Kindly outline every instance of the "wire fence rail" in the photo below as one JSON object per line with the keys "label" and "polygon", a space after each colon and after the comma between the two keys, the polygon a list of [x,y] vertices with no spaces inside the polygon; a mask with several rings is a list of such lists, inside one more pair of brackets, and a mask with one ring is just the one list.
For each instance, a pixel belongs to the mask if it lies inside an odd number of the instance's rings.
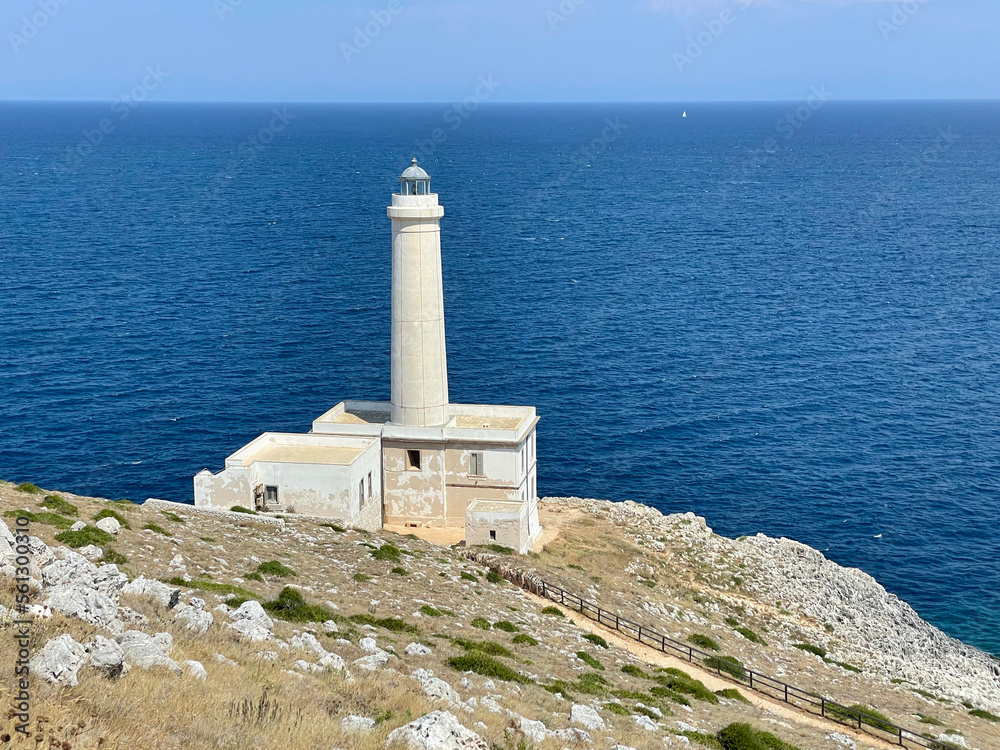
{"label": "wire fence rail", "polygon": [[512,583],[543,598],[580,613],[592,620],[646,646],[651,647],[714,672],[721,678],[732,681],[748,689],[806,712],[861,731],[900,747],[933,750],[963,750],[954,745],[907,729],[879,716],[844,705],[813,692],[805,690],[747,668],[741,664],[704,651],[666,636],[654,630],[602,608],[596,604],[530,573],[505,565],[504,561],[492,554],[470,549],[466,551],[467,556],[488,567]]}

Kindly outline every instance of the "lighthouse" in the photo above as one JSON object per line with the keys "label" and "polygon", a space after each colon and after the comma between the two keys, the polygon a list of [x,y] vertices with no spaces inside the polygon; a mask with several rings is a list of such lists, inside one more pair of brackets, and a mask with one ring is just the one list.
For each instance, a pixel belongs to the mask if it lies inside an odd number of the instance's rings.
{"label": "lighthouse", "polygon": [[421,529],[433,529],[436,542],[501,545],[523,553],[529,551],[541,532],[538,513],[536,428],[539,420],[534,407],[449,403],[441,245],[441,220],[445,213],[431,187],[431,178],[415,158],[399,177],[399,192],[392,194],[387,213],[391,226],[391,269],[375,269],[380,273],[391,271],[391,392],[389,401],[343,401],[315,420],[307,434],[265,433],[229,457],[222,472],[204,470],[194,477],[195,505],[220,511],[240,506],[266,513],[294,514],[333,520],[345,527],[419,534]]}
{"label": "lighthouse", "polygon": [[448,384],[442,273],[440,222],[445,213],[431,189],[431,178],[414,157],[411,165],[400,175],[400,192],[392,196],[392,202],[387,211],[392,227],[391,374],[391,423],[416,428],[442,426],[448,421]]}

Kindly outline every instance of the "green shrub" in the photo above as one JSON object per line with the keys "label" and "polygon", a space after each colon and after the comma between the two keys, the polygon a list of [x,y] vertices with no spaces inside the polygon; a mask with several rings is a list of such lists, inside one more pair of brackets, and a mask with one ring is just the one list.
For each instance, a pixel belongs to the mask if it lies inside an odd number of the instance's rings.
{"label": "green shrub", "polygon": [[372,580],[370,576],[362,573],[357,573],[352,577],[354,581],[359,582],[366,582]]}
{"label": "green shrub", "polygon": [[182,524],[186,524],[186,521],[181,517],[175,513],[170,511],[164,510],[160,513],[169,520],[176,523]]}
{"label": "green shrub", "polygon": [[541,610],[541,614],[559,617],[565,617],[565,614],[558,607],[552,606],[547,606]]}
{"label": "green shrub", "polygon": [[824,659],[827,663],[831,663],[841,667],[842,668],[849,671],[860,674],[863,673],[861,669],[849,663],[830,660],[831,659]]}
{"label": "green shrub", "polygon": [[651,709],[645,706],[635,705],[632,710],[636,713],[644,715],[655,721],[657,721],[662,718],[663,712],[659,715]]}
{"label": "green shrub", "polygon": [[1000,722],[1000,717],[982,709],[975,708],[969,711],[969,715],[995,723]]}
{"label": "green shrub", "polygon": [[847,725],[858,725],[859,717],[862,723],[888,733],[895,733],[896,731],[890,719],[876,710],[857,704],[848,708],[827,704],[826,709],[826,716]]}
{"label": "green shrub", "polygon": [[[190,588],[215,593],[225,596],[231,594],[241,598],[243,602],[250,599],[257,599],[261,598],[252,592],[238,586],[197,579],[186,581],[180,577],[174,577],[166,579],[161,579],[162,582],[172,586]],[[231,602],[226,602],[233,606]]]}
{"label": "green shrub", "polygon": [[718,690],[714,693],[720,697],[746,703],[750,702],[744,697],[740,691],[734,688],[727,688],[729,689]]}
{"label": "green shrub", "polygon": [[156,524],[152,523],[148,523],[143,526],[143,530],[147,530],[152,532],[158,534],[169,537],[173,537],[173,534],[169,531]]}
{"label": "green shrub", "polygon": [[609,691],[615,698],[641,701],[648,701],[650,700],[649,696],[644,693],[636,691],[618,689]]}
{"label": "green shrub", "polygon": [[443,617],[445,613],[429,605],[422,605],[418,611],[422,614],[431,617]]}
{"label": "green shrub", "polygon": [[676,691],[666,687],[660,686],[655,686],[649,689],[650,694],[659,698],[664,698],[678,704],[686,706],[690,706],[690,701],[685,697]]}
{"label": "green shrub", "polygon": [[806,643],[800,643],[798,644],[793,644],[795,648],[799,649],[805,652],[816,655],[822,658],[826,658],[827,651],[821,647]]}
{"label": "green shrub", "polygon": [[572,685],[572,689],[591,695],[603,695],[607,692],[606,688],[611,684],[602,676],[596,673],[585,673],[579,677],[577,681]]}
{"label": "green shrub", "polygon": [[575,655],[591,668],[596,669],[605,670],[604,666],[594,657],[583,651],[578,651]]}
{"label": "green shrub", "polygon": [[634,677],[646,679],[653,679],[645,672],[637,666],[629,664],[622,667],[621,670],[624,673]]}
{"label": "green shrub", "polygon": [[741,626],[741,623],[732,616],[727,616],[725,619],[726,624],[730,626],[735,629]]}
{"label": "green shrub", "polygon": [[755,728],[747,723],[740,722],[730,724],[717,733],[716,738],[722,750],[798,750],[793,746],[784,742],[772,734]]}
{"label": "green shrub", "polygon": [[68,529],[73,525],[74,521],[56,513],[47,512],[36,513],[26,510],[5,511],[4,516],[10,518],[16,518],[21,517],[26,518],[33,524],[49,525],[61,529]]}
{"label": "green shrub", "polygon": [[263,576],[257,571],[245,574],[244,578],[252,580],[259,582],[264,582]]}
{"label": "green shrub", "polygon": [[944,726],[944,723],[936,718],[918,713],[917,715],[920,722],[936,726]]}
{"label": "green shrub", "polygon": [[103,509],[95,515],[93,519],[95,522],[107,518],[113,518],[125,529],[131,529],[130,525],[124,517],[116,511],[109,509]]}
{"label": "green shrub", "polygon": [[539,642],[536,639],[529,635],[521,633],[517,635],[512,639],[512,643],[517,644],[525,644],[531,646],[537,646]]}
{"label": "green shrub", "polygon": [[293,577],[297,577],[298,574],[278,561],[267,561],[259,564],[257,568],[257,572],[263,575],[285,578]]}
{"label": "green shrub", "polygon": [[498,585],[501,585],[505,583],[505,579],[500,575],[493,571],[489,571],[486,575],[486,580],[491,583]]}
{"label": "green shrub", "polygon": [[77,531],[64,531],[56,535],[56,540],[72,548],[78,548],[90,545],[95,545],[103,548],[112,542],[114,538],[111,534],[95,527],[91,526],[87,526]]}
{"label": "green shrub", "polygon": [[78,516],[79,512],[78,508],[58,495],[47,495],[41,503],[41,506],[60,514],[70,516]]}
{"label": "green shrub", "polygon": [[486,619],[482,617],[477,617],[471,622],[471,626],[480,629],[486,630],[490,630],[492,626],[490,622]]}
{"label": "green shrub", "polygon": [[381,561],[400,562],[401,558],[401,552],[394,544],[386,543],[379,548],[371,552],[371,556],[375,559]]}
{"label": "green shrub", "polygon": [[738,627],[734,629],[746,638],[750,642],[761,645],[766,645],[765,641],[761,636],[751,629],[746,627]]}
{"label": "green shrub", "polygon": [[203,536],[198,538],[200,539],[200,540],[207,543],[214,544],[216,541],[216,539],[211,537]]}
{"label": "green shrub", "polygon": [[108,564],[123,565],[127,563],[128,561],[126,556],[112,549],[107,548],[100,559],[98,560],[98,564]]}
{"label": "green shrub", "polygon": [[465,571],[460,572],[460,578],[463,580],[469,581],[477,583],[480,581],[476,576]]}
{"label": "green shrub", "polygon": [[31,494],[41,494],[42,490],[34,484],[30,483],[21,483],[15,487],[16,490],[24,493]]}
{"label": "green shrub", "polygon": [[717,641],[709,636],[695,633],[688,636],[688,641],[699,648],[714,651],[719,651],[720,647]]}
{"label": "green shrub", "polygon": [[322,622],[333,619],[334,613],[324,606],[309,604],[300,592],[294,588],[286,587],[281,591],[276,599],[263,604],[264,609],[272,613],[280,619],[293,622]]}
{"label": "green shrub", "polygon": [[703,658],[703,663],[706,668],[724,672],[739,680],[746,680],[746,671],[741,662],[736,657],[730,656],[716,657],[715,656]]}
{"label": "green shrub", "polygon": [[519,632],[519,628],[511,622],[502,620],[497,622],[493,623],[493,628],[499,630],[506,632],[513,633]]}
{"label": "green shrub", "polygon": [[[356,624],[367,625],[384,629],[396,633],[401,633],[418,634],[420,629],[415,626],[407,623],[401,619],[397,618],[378,618],[369,614],[357,614],[349,617],[348,619]],[[327,617],[323,619],[334,619],[331,617]]]}
{"label": "green shrub", "polygon": [[631,712],[619,703],[608,703],[603,706],[603,709],[620,716],[629,716]]}
{"label": "green shrub", "polygon": [[607,641],[597,634],[592,633],[588,633],[582,636],[584,639],[597,646],[604,649],[609,649],[610,647]]}
{"label": "green shrub", "polygon": [[[719,702],[719,698],[701,682],[681,670],[673,668],[661,669],[654,679],[662,686],[677,693],[689,695],[698,700],[714,704]],[[708,657],[714,659],[719,657]]]}
{"label": "green shrub", "polygon": [[408,576],[408,571],[404,568],[400,566],[392,568],[392,573],[401,576]]}
{"label": "green shrub", "polygon": [[260,514],[253,510],[247,508],[243,506],[236,505],[231,507],[230,511],[244,514],[253,515],[255,516]]}
{"label": "green shrub", "polygon": [[317,524],[321,527],[331,529],[338,533],[344,533],[348,530],[346,528],[336,524],[330,523],[324,523],[320,524]]}
{"label": "green shrub", "polygon": [[481,651],[468,651],[465,655],[448,658],[448,665],[460,672],[472,672],[489,678],[524,684],[531,683],[530,679],[514,670],[491,656]]}
{"label": "green shrub", "polygon": [[452,642],[467,651],[478,651],[491,656],[500,656],[508,658],[515,658],[514,654],[502,644],[490,641],[478,641],[469,639],[455,638]]}

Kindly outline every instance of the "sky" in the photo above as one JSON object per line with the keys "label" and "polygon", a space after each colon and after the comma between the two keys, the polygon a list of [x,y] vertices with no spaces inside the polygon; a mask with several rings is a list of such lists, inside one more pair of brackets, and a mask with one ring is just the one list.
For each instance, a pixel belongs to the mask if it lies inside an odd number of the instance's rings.
{"label": "sky", "polygon": [[825,87],[840,99],[1000,99],[1000,2],[996,0],[461,0],[4,0],[0,13],[0,100],[113,100],[127,95],[162,101],[375,102],[454,102],[470,97],[499,102],[551,102],[800,100],[814,87]]}

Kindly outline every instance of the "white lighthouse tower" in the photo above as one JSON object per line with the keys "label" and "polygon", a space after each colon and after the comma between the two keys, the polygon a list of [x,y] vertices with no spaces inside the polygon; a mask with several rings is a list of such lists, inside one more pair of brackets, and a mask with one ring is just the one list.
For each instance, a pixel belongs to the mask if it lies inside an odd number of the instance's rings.
{"label": "white lighthouse tower", "polygon": [[400,193],[392,195],[392,203],[387,211],[392,224],[391,419],[392,424],[414,427],[433,427],[445,425],[449,418],[447,407],[449,402],[444,316],[440,231],[440,222],[444,212],[430,186],[430,177],[414,158],[400,178]]}
{"label": "white lighthouse tower", "polygon": [[203,471],[194,477],[195,505],[224,511],[237,505],[262,511],[333,519],[345,527],[412,533],[433,527],[436,542],[501,545],[525,553],[541,533],[538,514],[536,429],[539,419],[533,406],[450,403],[445,336],[440,225],[444,212],[431,188],[431,178],[414,159],[400,177],[400,188],[387,210],[392,232],[391,279],[391,401],[343,401],[315,420],[308,434],[265,433],[229,457],[222,472]]}

